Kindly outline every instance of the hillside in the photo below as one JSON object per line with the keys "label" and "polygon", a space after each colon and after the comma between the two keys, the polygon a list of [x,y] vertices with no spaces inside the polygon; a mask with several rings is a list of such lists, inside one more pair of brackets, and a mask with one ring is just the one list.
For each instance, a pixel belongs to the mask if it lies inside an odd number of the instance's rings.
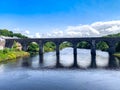
{"label": "hillside", "polygon": [[0,36],[12,37],[23,38],[29,38],[27,36],[23,35],[20,33],[13,33],[13,32],[6,29],[0,29]]}
{"label": "hillside", "polygon": [[116,33],[118,34],[112,34],[105,36],[102,37],[120,37],[120,33]]}

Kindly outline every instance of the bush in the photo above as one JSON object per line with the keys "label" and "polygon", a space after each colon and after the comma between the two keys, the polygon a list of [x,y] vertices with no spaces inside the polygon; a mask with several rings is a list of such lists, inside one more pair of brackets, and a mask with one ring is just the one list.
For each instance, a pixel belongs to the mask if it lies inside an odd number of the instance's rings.
{"label": "bush", "polygon": [[3,48],[3,53],[5,54],[9,52],[11,50],[9,48],[5,48],[4,50]]}

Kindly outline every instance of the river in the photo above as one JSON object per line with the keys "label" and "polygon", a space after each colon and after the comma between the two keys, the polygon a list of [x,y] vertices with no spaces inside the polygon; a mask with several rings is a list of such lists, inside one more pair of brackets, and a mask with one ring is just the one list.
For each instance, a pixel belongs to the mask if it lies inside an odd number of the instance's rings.
{"label": "river", "polygon": [[[120,85],[119,87],[120,79],[120,71],[119,69],[115,70],[101,69],[103,68],[95,69],[87,69],[83,70],[79,69],[41,69],[41,65],[39,63],[39,57],[37,54],[36,56],[27,58],[22,58],[18,60],[13,60],[9,62],[5,62],[1,64],[0,65],[0,90],[120,90]],[[90,64],[90,50],[82,49],[78,49],[78,57],[77,55],[78,61],[78,65],[83,68],[87,68]],[[72,48],[67,48],[60,51],[60,63],[66,67],[72,65],[73,61],[73,57]],[[55,52],[48,52],[50,53],[45,53],[44,58],[44,67],[48,67],[50,68],[54,66],[55,66],[56,60]],[[100,67],[106,67],[108,64],[108,53],[106,52],[97,51],[97,66]]]}

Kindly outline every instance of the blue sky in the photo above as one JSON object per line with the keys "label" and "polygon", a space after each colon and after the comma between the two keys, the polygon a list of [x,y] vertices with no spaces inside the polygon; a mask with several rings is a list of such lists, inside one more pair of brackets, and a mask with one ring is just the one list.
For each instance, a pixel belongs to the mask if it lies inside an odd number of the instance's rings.
{"label": "blue sky", "polygon": [[29,34],[41,33],[45,33],[50,32],[56,30],[64,30],[70,26],[74,26],[82,24],[83,25],[87,25],[96,22],[105,22],[114,20],[120,20],[120,0],[0,0],[0,27],[1,29],[5,28],[14,31],[22,31],[20,32],[28,31],[31,33]]}

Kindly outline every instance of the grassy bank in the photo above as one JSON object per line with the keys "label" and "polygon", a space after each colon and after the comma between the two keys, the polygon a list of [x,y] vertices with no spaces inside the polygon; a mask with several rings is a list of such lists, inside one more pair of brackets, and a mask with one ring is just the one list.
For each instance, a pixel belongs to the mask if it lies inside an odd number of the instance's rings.
{"label": "grassy bank", "polygon": [[3,62],[4,61],[16,59],[22,57],[26,57],[30,55],[28,52],[20,51],[13,49],[5,48],[4,50],[0,50],[0,62]]}
{"label": "grassy bank", "polygon": [[115,53],[114,56],[120,59],[120,53]]}

